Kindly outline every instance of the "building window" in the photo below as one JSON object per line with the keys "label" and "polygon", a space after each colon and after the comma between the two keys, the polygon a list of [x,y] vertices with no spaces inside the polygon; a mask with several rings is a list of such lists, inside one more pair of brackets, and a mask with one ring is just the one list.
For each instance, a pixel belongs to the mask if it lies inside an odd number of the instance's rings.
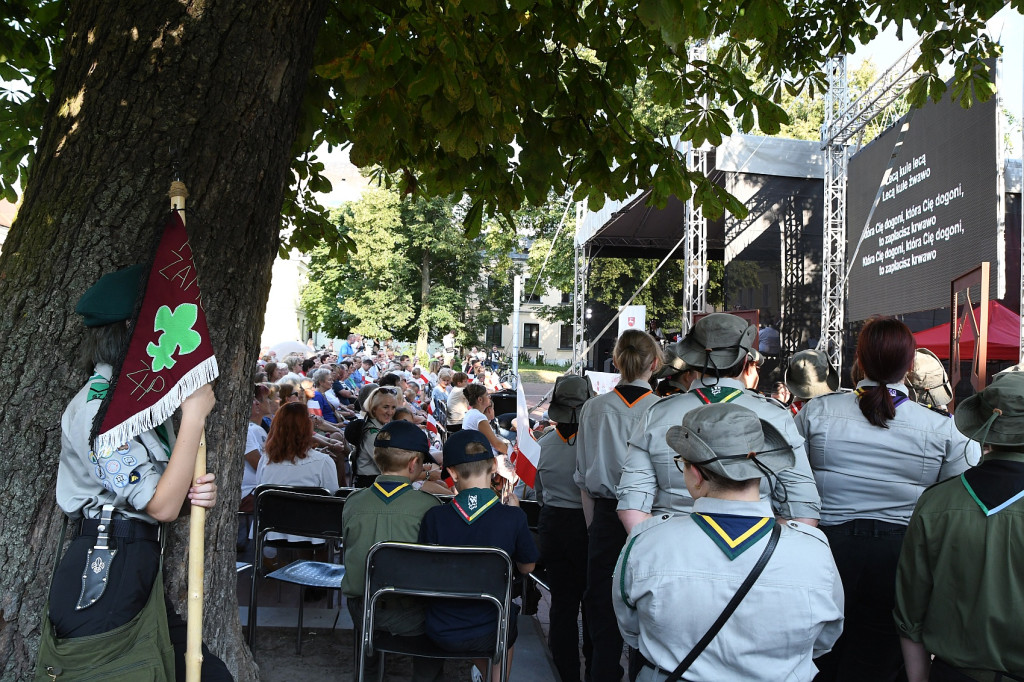
{"label": "building window", "polygon": [[485,345],[496,345],[502,348],[502,324],[499,322],[485,326]]}
{"label": "building window", "polygon": [[562,324],[560,328],[559,341],[559,349],[571,349],[573,346],[573,324]]}
{"label": "building window", "polygon": [[561,292],[561,298],[560,302],[563,304],[568,304],[572,302],[572,292]]}
{"label": "building window", "polygon": [[762,286],[762,307],[768,307],[770,302],[770,288],[769,284],[765,283]]}
{"label": "building window", "polygon": [[541,301],[541,294],[536,292],[524,292],[523,302],[529,304],[539,304]]}
{"label": "building window", "polygon": [[527,323],[524,324],[523,343],[523,348],[539,348],[539,324]]}

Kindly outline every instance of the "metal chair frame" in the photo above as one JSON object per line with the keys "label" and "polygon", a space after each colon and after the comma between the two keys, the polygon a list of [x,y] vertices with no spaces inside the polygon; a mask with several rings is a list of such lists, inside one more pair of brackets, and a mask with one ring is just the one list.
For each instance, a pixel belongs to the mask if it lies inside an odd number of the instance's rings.
{"label": "metal chair frame", "polygon": [[[511,606],[511,591],[514,574],[512,562],[507,553],[500,549],[491,547],[452,547],[392,542],[382,542],[374,545],[367,555],[361,635],[358,662],[358,681],[363,682],[366,656],[378,651],[436,658],[479,658],[483,652],[442,652],[432,647],[436,654],[425,654],[423,650],[397,646],[404,641],[420,640],[420,638],[390,637],[381,646],[375,646],[373,625],[378,601],[381,597],[389,595],[405,595],[423,598],[464,599],[485,601],[495,606],[498,613],[498,625],[494,651],[486,656],[493,665],[500,665],[500,682],[507,682],[508,673],[506,663],[507,657],[509,617]],[[498,565],[504,573],[501,590],[471,590],[447,589],[455,572],[442,570],[435,574],[429,571],[396,571],[403,581],[381,581],[374,562],[393,554],[404,567],[414,566],[417,558],[436,563],[458,563],[462,574],[472,576],[477,581],[493,575]],[[378,669],[382,678],[384,669],[383,655]],[[431,582],[445,584],[434,589],[429,586]],[[490,665],[486,673],[486,680],[491,681]],[[471,566],[475,559],[481,566],[477,569]]]}
{"label": "metal chair frame", "polygon": [[[254,522],[255,526],[255,564],[252,577],[248,618],[248,643],[250,650],[255,651],[258,602],[257,592],[260,580],[263,576],[263,547],[268,533],[276,532],[328,540],[329,559],[333,554],[332,542],[340,545],[342,538],[342,515],[345,499],[333,496],[328,490],[315,488],[280,486],[259,486],[254,492],[255,496]],[[272,500],[284,504],[291,500],[298,505],[319,507],[315,513],[304,514],[301,521],[280,521],[275,518],[268,522],[264,516],[266,512],[265,508]],[[301,655],[301,644],[305,585],[294,583],[300,586],[296,652]],[[322,563],[300,560],[287,565]],[[340,590],[340,584],[336,587],[327,588]]]}

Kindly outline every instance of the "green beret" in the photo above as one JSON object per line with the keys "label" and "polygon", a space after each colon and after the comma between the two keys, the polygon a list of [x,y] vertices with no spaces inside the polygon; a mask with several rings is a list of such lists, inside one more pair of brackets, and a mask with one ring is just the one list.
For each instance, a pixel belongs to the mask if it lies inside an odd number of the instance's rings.
{"label": "green beret", "polygon": [[75,312],[83,317],[84,324],[88,327],[96,327],[130,319],[134,311],[139,292],[144,287],[144,280],[147,270],[144,265],[138,264],[103,276],[81,296],[75,308]]}

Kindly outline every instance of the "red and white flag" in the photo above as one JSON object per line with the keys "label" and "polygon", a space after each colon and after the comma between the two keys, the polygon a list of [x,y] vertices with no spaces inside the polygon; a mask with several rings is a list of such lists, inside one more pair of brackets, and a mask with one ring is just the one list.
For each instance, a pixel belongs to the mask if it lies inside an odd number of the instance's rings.
{"label": "red and white flag", "polygon": [[540,447],[534,437],[530,428],[529,412],[521,381],[517,388],[517,440],[511,458],[517,473],[529,487],[534,487],[540,452]]}

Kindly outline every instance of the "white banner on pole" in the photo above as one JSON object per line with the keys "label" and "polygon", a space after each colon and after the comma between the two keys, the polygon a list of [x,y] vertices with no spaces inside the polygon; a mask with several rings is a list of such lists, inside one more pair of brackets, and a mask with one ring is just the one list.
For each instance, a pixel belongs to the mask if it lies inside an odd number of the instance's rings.
{"label": "white banner on pole", "polygon": [[624,307],[619,317],[618,324],[618,336],[621,336],[624,331],[631,329],[638,329],[642,331],[646,330],[646,305],[631,305]]}

